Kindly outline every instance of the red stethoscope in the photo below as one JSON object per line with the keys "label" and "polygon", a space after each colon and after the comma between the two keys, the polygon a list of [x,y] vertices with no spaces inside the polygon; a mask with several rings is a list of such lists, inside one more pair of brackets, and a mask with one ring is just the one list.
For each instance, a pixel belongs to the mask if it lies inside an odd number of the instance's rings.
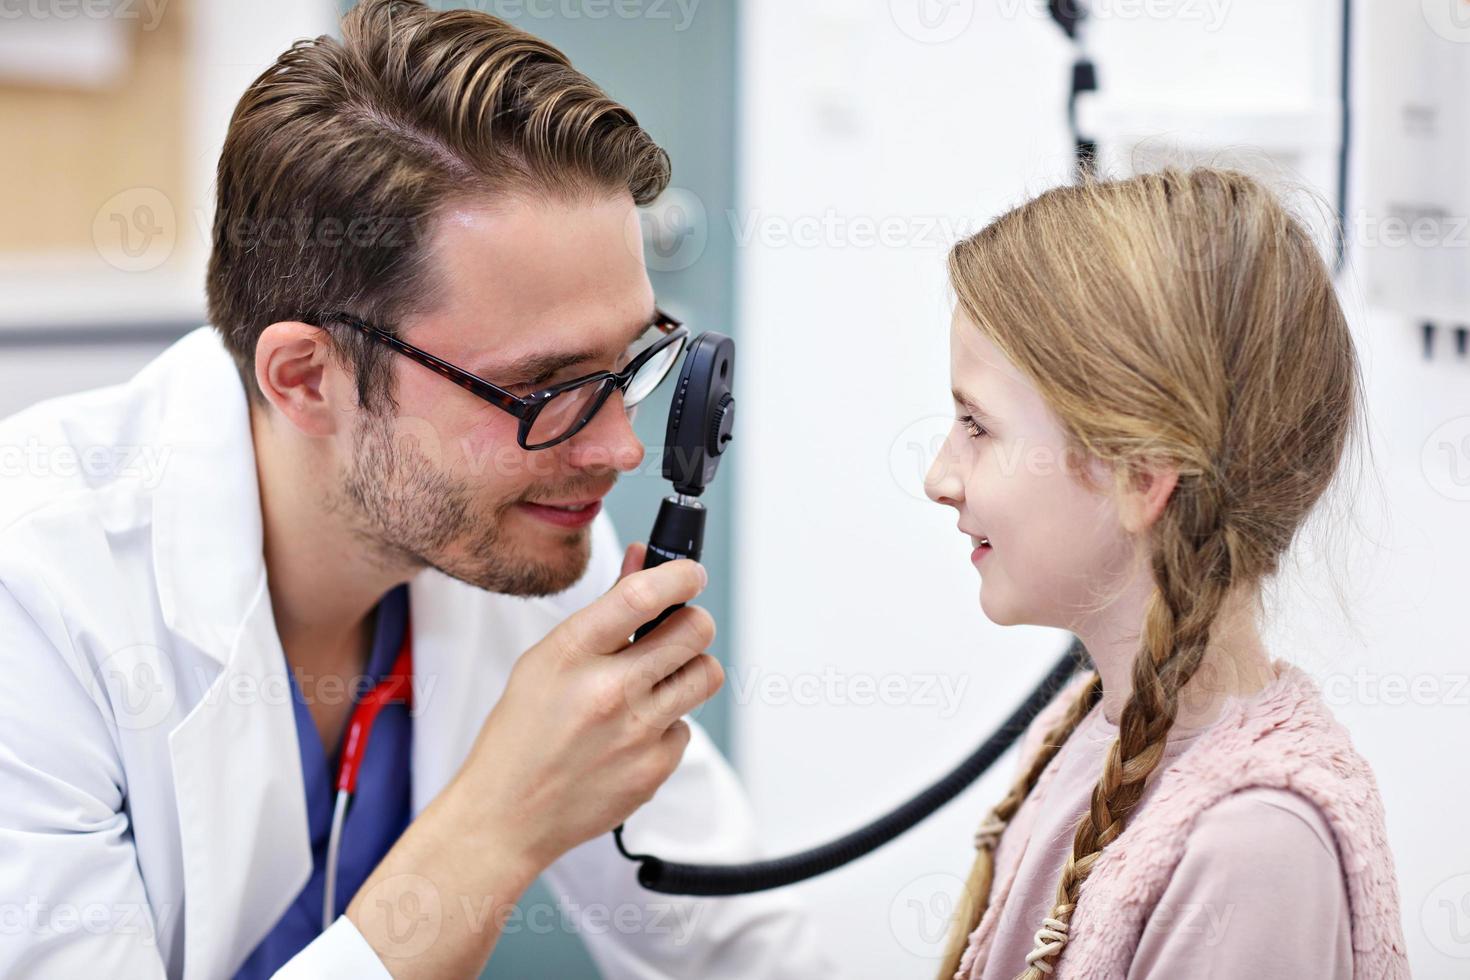
{"label": "red stethoscope", "polygon": [[403,638],[399,652],[390,672],[357,702],[352,713],[343,744],[336,780],[336,797],[327,851],[323,909],[323,932],[334,922],[335,889],[341,833],[349,803],[355,790],[362,761],[373,725],[379,713],[386,705],[400,702],[411,708],[412,649],[410,620],[405,614]]}

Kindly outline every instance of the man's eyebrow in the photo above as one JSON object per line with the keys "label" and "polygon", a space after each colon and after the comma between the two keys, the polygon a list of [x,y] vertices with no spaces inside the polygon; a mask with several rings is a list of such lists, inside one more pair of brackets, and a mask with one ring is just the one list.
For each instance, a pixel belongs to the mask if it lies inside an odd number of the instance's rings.
{"label": "man's eyebrow", "polygon": [[[487,368],[478,376],[503,384],[517,384],[540,381],[566,369],[604,356],[606,352],[599,350],[583,350],[579,351],[555,351],[530,354],[504,365]],[[659,314],[652,310],[640,323],[624,347],[633,342],[659,320]]]}

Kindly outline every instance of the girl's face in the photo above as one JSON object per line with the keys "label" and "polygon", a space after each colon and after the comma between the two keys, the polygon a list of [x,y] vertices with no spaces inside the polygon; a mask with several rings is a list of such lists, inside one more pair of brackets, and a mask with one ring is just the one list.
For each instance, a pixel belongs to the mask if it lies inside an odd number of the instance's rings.
{"label": "girl's face", "polygon": [[1037,390],[961,310],[956,309],[951,326],[951,377],[956,420],[926,479],[926,494],[934,501],[956,508],[959,531],[967,536],[982,583],[980,601],[987,618],[1000,625],[1037,624],[1081,632],[1092,616],[1135,566],[1134,539],[1121,524],[1108,470],[1094,459],[1087,465],[1100,493],[1080,482],[1077,461],[1067,452],[1064,432]]}

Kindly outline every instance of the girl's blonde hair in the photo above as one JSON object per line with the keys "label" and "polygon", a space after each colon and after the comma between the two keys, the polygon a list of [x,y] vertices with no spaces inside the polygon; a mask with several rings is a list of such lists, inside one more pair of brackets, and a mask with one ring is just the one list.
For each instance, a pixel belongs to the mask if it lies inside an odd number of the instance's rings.
{"label": "girl's blonde hair", "polygon": [[[1132,689],[1087,812],[1079,822],[1044,928],[1050,937],[1017,980],[1037,980],[1053,970],[1083,883],[1104,848],[1118,837],[1162,755],[1183,687],[1199,669],[1216,617],[1229,594],[1254,592],[1277,568],[1310,511],[1332,482],[1362,409],[1358,358],[1328,270],[1307,230],[1259,182],[1239,172],[1205,167],[1058,187],[1011,211],[953,248],[948,265],[959,307],[1040,392],[1065,431],[1073,458],[1101,460],[1121,488],[1147,465],[1175,466],[1179,482],[1146,540],[1154,584],[1132,673]],[[1057,750],[1101,696],[1095,673],[977,835],[977,857],[965,887],[939,976],[950,979],[988,902],[996,840]]]}

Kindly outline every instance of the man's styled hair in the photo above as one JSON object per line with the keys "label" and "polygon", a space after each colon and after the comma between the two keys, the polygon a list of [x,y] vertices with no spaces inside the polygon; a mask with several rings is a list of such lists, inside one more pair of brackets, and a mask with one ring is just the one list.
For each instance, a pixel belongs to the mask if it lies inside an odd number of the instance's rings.
{"label": "man's styled hair", "polygon": [[[345,310],[390,329],[406,313],[433,308],[436,283],[426,252],[434,219],[448,207],[471,199],[518,193],[579,197],[627,191],[638,205],[655,199],[669,181],[669,159],[627,110],[574,68],[557,48],[491,15],[468,10],[434,11],[416,0],[364,0],[342,20],[342,40],[326,36],[296,42],[249,86],[233,113],[217,172],[217,205],[207,277],[208,314],[237,362],[249,397],[262,398],[254,378],[254,349],[263,327],[284,320],[315,322],[326,313]],[[355,367],[359,400],[369,411],[393,400],[387,350],[344,329],[333,334],[334,349]]]}

